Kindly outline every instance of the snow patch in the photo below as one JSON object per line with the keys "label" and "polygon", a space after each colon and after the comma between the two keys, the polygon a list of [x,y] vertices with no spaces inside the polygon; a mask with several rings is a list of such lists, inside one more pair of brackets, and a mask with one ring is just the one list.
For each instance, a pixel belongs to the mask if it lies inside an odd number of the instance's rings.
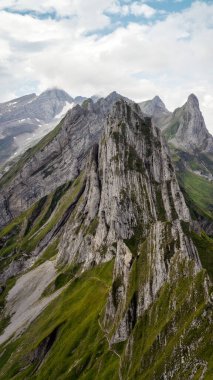
{"label": "snow patch", "polygon": [[68,110],[72,109],[75,105],[75,103],[70,103],[66,101],[64,106],[61,112],[56,115],[55,118],[60,119],[66,114]]}
{"label": "snow patch", "polygon": [[35,99],[36,101],[36,97],[27,102],[27,104],[32,103]]}

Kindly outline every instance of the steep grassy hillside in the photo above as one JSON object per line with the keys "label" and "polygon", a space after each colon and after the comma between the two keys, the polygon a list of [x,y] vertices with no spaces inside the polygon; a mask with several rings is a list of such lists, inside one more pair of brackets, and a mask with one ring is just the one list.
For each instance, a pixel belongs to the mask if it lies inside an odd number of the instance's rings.
{"label": "steep grassy hillside", "polygon": [[204,178],[192,172],[186,170],[179,174],[179,180],[186,194],[187,194],[191,201],[196,207],[199,212],[205,216],[213,220],[213,181],[211,182]]}
{"label": "steep grassy hillside", "polygon": [[[2,354],[0,360],[0,379],[4,380],[29,378],[41,380],[46,379],[92,379],[134,379],[143,380],[163,379],[163,374],[166,366],[172,372],[174,366],[178,367],[178,371],[172,379],[199,379],[208,362],[213,363],[211,344],[208,337],[211,332],[211,326],[208,321],[211,316],[211,310],[206,302],[203,284],[205,273],[201,272],[194,278],[192,267],[188,273],[187,264],[179,268],[181,276],[178,280],[173,272],[173,281],[164,285],[160,291],[157,299],[137,322],[128,341],[116,344],[109,344],[110,334],[104,329],[103,320],[105,306],[112,282],[113,261],[93,269],[79,276],[70,275],[67,279],[67,287],[59,297],[53,301],[20,338],[1,347]],[[141,254],[134,263],[131,272],[128,293],[131,300],[145,275],[145,252]],[[181,365],[182,355],[190,347],[193,353],[188,359],[188,368]],[[213,367],[210,363],[204,380],[211,380]],[[196,356],[197,364],[192,370],[190,363]]]}
{"label": "steep grassy hillside", "polygon": [[[101,319],[103,315],[103,310],[108,294],[112,279],[112,274],[113,262],[109,262],[99,267],[92,269],[78,278],[72,280],[63,292],[45,311],[34,323],[22,337],[14,342],[7,345],[5,349],[2,347],[3,354],[0,359],[0,379],[24,379],[28,378],[37,379],[68,379],[85,378],[90,379],[101,378],[105,379],[112,378],[116,379],[118,367],[118,356],[109,348],[107,339],[101,327]],[[46,345],[48,337],[50,338]]]}
{"label": "steep grassy hillside", "polygon": [[211,175],[213,175],[213,166],[212,155],[208,154],[202,154],[198,153],[193,155],[174,148],[171,144],[170,147],[173,160],[177,173],[178,180],[185,197],[185,199],[190,210],[192,218],[199,221],[202,227],[206,230],[207,234],[213,235],[213,179],[211,179]]}
{"label": "steep grassy hillside", "polygon": [[30,208],[30,209],[23,213],[11,223],[0,231],[0,255],[1,259],[0,264],[0,269],[2,270],[9,265],[10,262],[24,255],[27,258],[46,237],[50,232],[50,239],[46,241],[42,247],[43,250],[47,246],[54,233],[54,229],[66,214],[66,212],[70,205],[74,202],[80,191],[83,185],[84,175],[82,174],[72,184],[68,183],[60,187],[53,193],[43,198]]}

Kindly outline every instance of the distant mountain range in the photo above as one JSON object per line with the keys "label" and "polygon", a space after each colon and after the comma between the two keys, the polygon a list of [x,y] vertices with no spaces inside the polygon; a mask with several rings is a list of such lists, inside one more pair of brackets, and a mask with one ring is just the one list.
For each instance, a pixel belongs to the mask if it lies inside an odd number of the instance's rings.
{"label": "distant mountain range", "polygon": [[194,94],[190,94],[186,102],[182,107],[178,108],[173,112],[169,112],[161,99],[157,96],[150,100],[140,103],[140,107],[144,113],[151,117],[154,122],[163,132],[167,140],[172,146],[190,153],[200,152],[213,153],[213,138],[206,128],[205,122],[199,107],[199,102],[197,98]]}
{"label": "distant mountain range", "polygon": [[[80,96],[73,98],[67,93],[60,89],[50,89],[45,91],[38,96],[35,94],[31,94],[0,104],[0,165],[22,153],[33,144],[55,127],[70,108],[77,104],[81,104],[87,98]],[[95,95],[93,98],[96,99]]]}

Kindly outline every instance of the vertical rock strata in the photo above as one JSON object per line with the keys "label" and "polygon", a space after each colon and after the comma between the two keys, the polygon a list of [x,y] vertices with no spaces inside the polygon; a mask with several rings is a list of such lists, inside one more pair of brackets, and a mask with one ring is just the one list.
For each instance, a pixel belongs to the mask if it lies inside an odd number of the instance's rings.
{"label": "vertical rock strata", "polygon": [[[52,164],[56,165],[48,183],[61,184],[64,178],[71,179],[77,177],[76,183],[72,184],[74,193],[72,200],[59,221],[48,234],[51,238],[57,236],[59,243],[59,250],[57,256],[57,268],[76,265],[82,272],[104,262],[114,260],[113,279],[107,301],[100,315],[98,325],[107,340],[110,352],[115,354],[119,361],[118,379],[135,379],[162,380],[183,378],[194,379],[193,374],[200,373],[199,379],[203,379],[207,369],[207,361],[199,359],[198,350],[204,343],[208,333],[211,320],[208,276],[202,269],[196,248],[190,236],[190,215],[179,187],[167,147],[161,133],[141,111],[139,106],[112,94],[110,99],[96,105],[89,101],[86,110],[78,106],[70,114],[62,129],[62,133],[28,162],[10,185],[11,196],[15,197],[13,187],[16,181],[21,193],[24,187],[19,178],[25,176],[24,171],[29,169],[39,157],[40,177],[43,170],[42,160],[48,160],[51,144],[55,146],[59,144],[63,153],[57,160],[53,159]],[[48,192],[47,180],[43,176],[40,183],[45,187],[43,193]],[[199,345],[193,337],[195,327],[199,333]],[[25,198],[18,192],[17,198],[23,202]],[[27,187],[31,182],[32,190],[35,179],[29,179]],[[71,136],[67,144],[65,133]],[[62,136],[66,139],[61,146]],[[79,129],[83,135],[79,136]]]}
{"label": "vertical rock strata", "polygon": [[[189,226],[190,216],[182,194],[179,188],[167,148],[159,130],[152,126],[149,118],[145,118],[137,105],[130,106],[124,100],[116,102],[106,121],[100,143],[93,147],[85,170],[87,174],[86,187],[83,195],[74,215],[66,227],[60,243],[59,263],[75,262],[82,263],[85,268],[115,258],[113,284],[106,307],[104,319],[104,324],[109,333],[112,344],[124,341],[128,338],[137,321],[156,299],[160,290],[166,282],[170,282],[174,272],[178,275],[180,265],[184,265],[186,272],[190,269],[195,276],[200,271],[201,267],[196,249],[190,237],[184,233],[183,228]],[[138,280],[137,288],[134,294],[130,297],[130,293],[133,271],[136,266],[142,275]]]}

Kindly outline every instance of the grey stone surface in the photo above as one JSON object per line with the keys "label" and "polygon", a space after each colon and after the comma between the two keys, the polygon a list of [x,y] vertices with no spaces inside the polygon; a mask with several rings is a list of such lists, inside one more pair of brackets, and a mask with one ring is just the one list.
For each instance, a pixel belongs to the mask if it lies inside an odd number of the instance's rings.
{"label": "grey stone surface", "polygon": [[121,96],[115,93],[113,93],[95,103],[91,100],[87,100],[85,104],[76,106],[66,114],[62,127],[58,134],[45,145],[44,148],[40,149],[28,159],[17,173],[7,185],[4,185],[0,195],[0,206],[3,208],[0,216],[0,226],[3,225],[26,209],[37,200],[67,181],[72,180],[76,177],[85,161],[85,156],[94,143],[98,141],[103,128],[104,121],[111,107]]}
{"label": "grey stone surface", "polygon": [[150,116],[157,127],[159,127],[165,134],[169,143],[175,147],[190,153],[192,153],[196,151],[208,153],[213,153],[213,138],[208,131],[202,114],[200,110],[198,98],[193,94],[191,94],[184,105],[176,109],[172,113],[167,110],[164,104],[158,96],[150,100],[140,103],[139,104],[143,112]]}
{"label": "grey stone surface", "polygon": [[[82,104],[87,98],[79,96],[75,98],[73,98],[66,92],[60,89],[50,89],[45,91],[38,96],[34,94],[27,95],[4,103],[0,103],[0,164],[3,164],[11,159],[15,160],[17,155],[23,152],[37,141],[48,132],[55,127],[69,109],[78,104]],[[98,98],[94,96],[94,101],[98,101]]]}

